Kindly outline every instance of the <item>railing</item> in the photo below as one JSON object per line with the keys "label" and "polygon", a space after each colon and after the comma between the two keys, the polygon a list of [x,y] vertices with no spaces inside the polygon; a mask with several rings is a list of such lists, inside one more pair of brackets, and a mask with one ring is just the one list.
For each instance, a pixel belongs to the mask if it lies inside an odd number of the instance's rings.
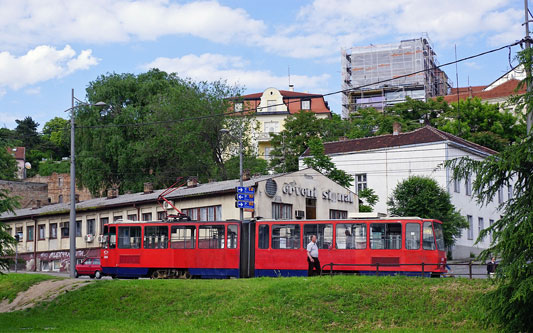
{"label": "railing", "polygon": [[[427,274],[431,274],[433,272],[428,268],[438,267],[436,268],[442,267],[442,263],[423,263],[407,264],[394,263],[392,264],[384,263],[362,264],[353,264],[331,263],[322,265],[320,274],[324,275],[325,268],[329,267],[329,274],[331,277],[334,273],[333,268],[334,266],[345,267],[374,267],[377,276],[381,274],[379,273],[392,272],[389,270],[380,270],[380,268],[387,267],[410,266],[421,266],[421,271],[406,271],[406,273],[412,273],[414,274],[419,273],[423,276]],[[485,271],[487,265],[483,263],[477,263],[470,261],[467,263],[447,263],[446,265],[447,273],[442,274],[448,277],[463,276],[468,276],[469,280],[475,277],[481,277],[486,278],[492,276]],[[460,267],[467,267],[467,269],[461,270],[463,269],[453,270],[450,268],[453,266]],[[483,267],[483,269],[476,268],[478,267]],[[483,270],[483,273],[478,272]]]}

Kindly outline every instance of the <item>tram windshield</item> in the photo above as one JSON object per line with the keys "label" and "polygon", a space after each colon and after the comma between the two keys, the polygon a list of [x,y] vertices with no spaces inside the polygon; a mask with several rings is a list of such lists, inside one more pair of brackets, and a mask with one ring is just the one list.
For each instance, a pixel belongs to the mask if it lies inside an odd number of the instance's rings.
{"label": "tram windshield", "polygon": [[444,251],[443,250],[445,249],[444,242],[444,238],[443,233],[442,224],[433,222],[435,223],[433,223],[436,240],[438,250]]}

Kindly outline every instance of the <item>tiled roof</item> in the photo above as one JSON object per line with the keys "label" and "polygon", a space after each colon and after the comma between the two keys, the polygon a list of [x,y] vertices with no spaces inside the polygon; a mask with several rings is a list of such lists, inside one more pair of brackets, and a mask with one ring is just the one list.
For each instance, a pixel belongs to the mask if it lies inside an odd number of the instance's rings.
{"label": "tiled roof", "polygon": [[25,147],[8,147],[7,149],[9,154],[11,154],[18,160],[25,160]]}
{"label": "tiled roof", "polygon": [[[281,90],[279,90],[279,91],[283,97],[292,98],[297,98],[301,97],[305,98],[312,97],[322,97],[322,95],[318,94],[312,94],[300,92]],[[255,93],[241,96],[238,98],[245,100],[256,99],[260,99],[263,94],[263,92],[259,92],[261,93]]]}
{"label": "tiled roof", "polygon": [[[378,149],[406,146],[418,144],[442,142],[450,141],[463,146],[488,154],[496,154],[497,152],[491,149],[471,142],[451,134],[439,130],[430,126],[426,126],[410,132],[400,133],[396,135],[391,134],[364,138],[324,143],[325,153],[327,155],[371,150]],[[302,156],[308,156],[310,151],[306,150]]]}
{"label": "tiled roof", "polygon": [[[279,91],[283,98],[283,102],[287,105],[289,114],[296,114],[301,110],[300,99],[311,100],[311,107],[310,112],[318,114],[332,114],[324,99],[323,95],[317,94],[312,94],[300,92],[281,90]],[[247,109],[256,109],[259,105],[263,92],[260,92],[237,97],[236,99],[244,101]],[[257,112],[258,115],[267,113]],[[246,114],[250,114],[250,112],[245,112]],[[232,108],[230,112],[234,112]]]}
{"label": "tiled roof", "polygon": [[458,98],[461,100],[464,100],[470,97],[477,97],[483,100],[508,97],[514,95],[523,93],[527,90],[523,87],[517,91],[516,90],[520,81],[515,79],[513,79],[495,87],[495,88],[489,90],[479,89],[482,86],[476,87],[472,87],[472,89],[466,88],[459,88],[459,97],[458,96],[456,90],[454,90],[455,93],[448,95],[444,96],[444,101],[451,103],[456,102]]}

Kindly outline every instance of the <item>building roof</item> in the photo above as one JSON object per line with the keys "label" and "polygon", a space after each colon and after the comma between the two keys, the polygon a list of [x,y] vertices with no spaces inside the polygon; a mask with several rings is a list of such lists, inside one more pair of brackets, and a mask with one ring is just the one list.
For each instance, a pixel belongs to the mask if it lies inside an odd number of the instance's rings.
{"label": "building roof", "polygon": [[[92,199],[80,202],[76,204],[76,210],[88,210],[130,205],[134,203],[139,204],[147,202],[155,202],[164,190],[154,190],[154,193],[145,194],[142,192],[137,193],[120,195],[115,198],[109,199],[105,197]],[[165,197],[170,200],[177,200],[184,198],[205,195],[215,194],[236,192],[236,189],[239,185],[239,179],[231,180],[201,184],[189,188],[185,186],[178,189]],[[16,210],[15,213],[6,212],[0,215],[0,221],[16,217],[19,218],[38,215],[44,215],[63,214],[68,213],[70,207],[70,203],[59,203],[35,209],[29,208]],[[272,178],[279,177],[280,173],[273,175],[262,175],[243,182],[243,186],[249,187],[254,186],[259,182]]]}
{"label": "building roof", "polygon": [[463,87],[459,87],[459,94],[457,94],[457,89],[452,89],[453,93],[449,95],[444,96],[444,101],[451,103],[456,102],[458,98],[461,100],[465,100],[468,98],[472,98],[477,97],[483,100],[487,100],[499,98],[503,98],[508,97],[513,95],[525,93],[526,90],[524,86],[520,90],[516,90],[520,81],[516,79],[511,79],[489,90],[485,90],[487,86]]}
{"label": "building roof", "polygon": [[25,160],[25,147],[8,147],[7,149],[9,154],[10,154],[14,156],[16,160]]}
{"label": "building roof", "polygon": [[[417,145],[427,143],[450,142],[490,155],[498,153],[489,148],[479,145],[456,136],[442,131],[430,126],[426,126],[415,130],[395,135],[391,134],[364,138],[324,143],[325,153],[326,155],[365,151],[377,149],[392,148],[406,146]],[[309,156],[309,149],[304,152],[303,156]]]}
{"label": "building roof", "polygon": [[[300,100],[311,100],[311,109],[307,111],[319,114],[327,113],[328,114],[332,114],[327,103],[324,99],[323,95],[319,94],[314,94],[299,92],[283,90],[279,90],[279,91],[283,98],[284,103],[288,106],[288,113],[293,114],[298,113],[301,109],[301,105],[297,102]],[[251,108],[258,107],[262,96],[264,92],[260,92],[241,96],[234,98],[245,102],[252,103]],[[268,114],[264,111],[255,113],[258,114]],[[276,114],[280,114],[277,111]]]}

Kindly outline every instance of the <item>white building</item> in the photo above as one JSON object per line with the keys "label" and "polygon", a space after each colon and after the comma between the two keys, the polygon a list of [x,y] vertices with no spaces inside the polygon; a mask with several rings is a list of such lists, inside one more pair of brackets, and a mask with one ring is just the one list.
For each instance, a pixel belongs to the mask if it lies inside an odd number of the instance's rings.
{"label": "white building", "polygon": [[452,257],[457,258],[464,258],[469,257],[471,253],[477,254],[489,245],[489,240],[485,239],[476,245],[474,243],[482,229],[486,228],[501,216],[497,208],[498,204],[512,195],[512,188],[501,189],[499,196],[491,203],[482,207],[477,204],[471,193],[471,180],[453,181],[452,176],[452,171],[441,167],[442,163],[455,158],[467,156],[473,159],[481,160],[497,152],[434,128],[427,126],[411,132],[399,133],[399,129],[395,129],[395,134],[334,142],[325,143],[325,153],[330,156],[337,167],[347,172],[355,177],[354,192],[366,188],[372,188],[379,197],[379,201],[374,208],[376,212],[388,212],[387,201],[392,192],[398,184],[410,176],[428,176],[436,180],[440,186],[444,188],[450,193],[452,202],[462,215],[467,217],[470,227],[461,234],[452,250]]}

